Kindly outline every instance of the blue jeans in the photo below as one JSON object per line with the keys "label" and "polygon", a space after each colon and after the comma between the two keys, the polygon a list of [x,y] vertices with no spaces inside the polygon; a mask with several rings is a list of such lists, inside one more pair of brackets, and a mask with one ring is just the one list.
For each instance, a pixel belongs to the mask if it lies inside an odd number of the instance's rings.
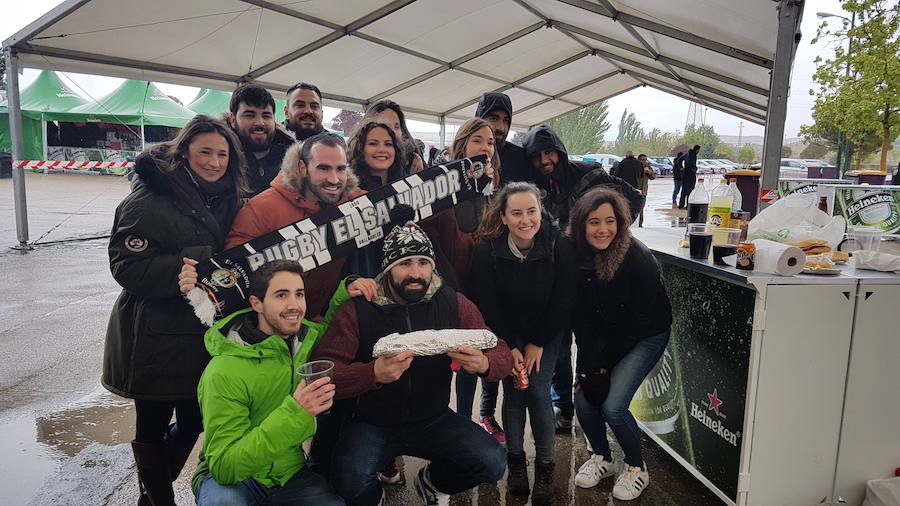
{"label": "blue jeans", "polygon": [[201,483],[196,496],[197,506],[242,506],[260,504],[278,505],[283,504],[287,505],[334,506],[345,505],[344,501],[335,493],[324,477],[312,471],[307,467],[303,467],[283,486],[265,487],[251,477],[234,485],[223,485],[217,482],[209,475]]}
{"label": "blue jeans", "polygon": [[[456,374],[455,386],[457,399],[457,407],[456,412],[467,419],[472,419],[472,408],[476,384],[477,376],[460,369]],[[482,388],[480,406],[480,417],[494,416],[495,412],[499,389],[499,382],[489,382],[481,379]]]}
{"label": "blue jeans", "polygon": [[556,337],[544,346],[540,364],[540,372],[535,368],[529,376],[529,385],[527,389],[521,390],[514,388],[515,380],[511,375],[503,379],[504,389],[504,397],[502,409],[503,425],[506,436],[507,450],[511,453],[519,454],[523,452],[526,415],[526,408],[529,415],[534,439],[537,459],[543,462],[553,462],[554,451],[555,422],[550,393],[550,384],[562,341],[562,337]]}
{"label": "blue jeans", "polygon": [[642,382],[661,357],[669,339],[669,331],[640,340],[630,352],[608,372],[610,376],[610,390],[601,407],[590,404],[578,388],[575,394],[575,407],[579,422],[595,454],[611,460],[611,454],[606,432],[606,424],[608,424],[623,450],[627,465],[639,467],[643,464],[640,445],[640,431],[634,418],[629,409],[632,398]]}
{"label": "blue jeans", "polygon": [[571,351],[572,339],[572,333],[567,330],[563,335],[560,349],[554,371],[551,387],[551,396],[554,406],[560,409],[562,417],[571,420],[574,416],[573,391],[572,350]]}
{"label": "blue jeans", "polygon": [[375,506],[382,498],[382,487],[375,473],[398,455],[408,455],[430,460],[429,473],[431,482],[438,491],[449,494],[462,492],[482,483],[492,483],[501,479],[506,469],[506,458],[504,450],[495,439],[478,425],[448,409],[440,415],[415,423],[384,427],[353,421],[344,426],[332,459],[331,479],[335,490],[351,505]]}
{"label": "blue jeans", "polygon": [[675,180],[674,183],[674,188],[672,196],[672,204],[677,204],[678,202],[678,198],[680,190],[682,186],[683,182],[682,180]]}

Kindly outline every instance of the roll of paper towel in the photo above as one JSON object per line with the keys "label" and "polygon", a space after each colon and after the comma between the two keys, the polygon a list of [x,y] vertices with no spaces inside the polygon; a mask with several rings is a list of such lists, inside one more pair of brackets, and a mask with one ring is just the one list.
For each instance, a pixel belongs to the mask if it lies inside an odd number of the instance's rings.
{"label": "roll of paper towel", "polygon": [[773,273],[784,276],[792,276],[800,273],[804,269],[806,258],[804,253],[800,248],[764,239],[757,239],[752,241],[756,248],[755,257],[755,265],[754,270],[759,271]]}

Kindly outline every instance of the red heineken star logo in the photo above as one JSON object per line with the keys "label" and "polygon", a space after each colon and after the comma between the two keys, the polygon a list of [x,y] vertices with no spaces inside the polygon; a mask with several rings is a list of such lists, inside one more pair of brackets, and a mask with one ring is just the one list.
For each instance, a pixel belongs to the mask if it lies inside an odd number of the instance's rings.
{"label": "red heineken star logo", "polygon": [[719,408],[724,402],[718,398],[717,389],[714,388],[713,394],[707,394],[709,402],[708,410],[714,410],[718,416],[719,414]]}

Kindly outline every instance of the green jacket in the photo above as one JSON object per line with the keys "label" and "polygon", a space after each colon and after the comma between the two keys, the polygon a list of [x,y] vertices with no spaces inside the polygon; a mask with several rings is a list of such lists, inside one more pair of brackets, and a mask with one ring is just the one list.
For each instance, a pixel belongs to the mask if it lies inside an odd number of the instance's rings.
{"label": "green jacket", "polygon": [[282,336],[270,336],[255,344],[242,343],[236,329],[253,310],[245,309],[234,313],[216,323],[205,334],[206,347],[212,357],[199,382],[198,396],[203,418],[205,438],[199,464],[192,480],[192,488],[196,494],[203,479],[209,474],[220,484],[236,484],[250,477],[267,487],[282,486],[305,465],[305,457],[300,446],[307,439],[313,436],[316,430],[315,418],[307,413],[292,396],[299,382],[296,369],[306,361],[339,306],[349,298],[345,285],[353,278],[347,278],[339,286],[321,323],[303,320],[303,339],[294,356]]}

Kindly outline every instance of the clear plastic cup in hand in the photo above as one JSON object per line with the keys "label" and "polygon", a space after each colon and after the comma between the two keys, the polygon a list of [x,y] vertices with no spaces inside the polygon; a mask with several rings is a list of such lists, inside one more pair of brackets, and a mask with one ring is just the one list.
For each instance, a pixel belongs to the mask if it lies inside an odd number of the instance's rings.
{"label": "clear plastic cup in hand", "polygon": [[297,372],[304,385],[308,385],[323,377],[331,378],[331,374],[334,366],[334,362],[327,360],[316,360],[307,362],[298,367]]}

